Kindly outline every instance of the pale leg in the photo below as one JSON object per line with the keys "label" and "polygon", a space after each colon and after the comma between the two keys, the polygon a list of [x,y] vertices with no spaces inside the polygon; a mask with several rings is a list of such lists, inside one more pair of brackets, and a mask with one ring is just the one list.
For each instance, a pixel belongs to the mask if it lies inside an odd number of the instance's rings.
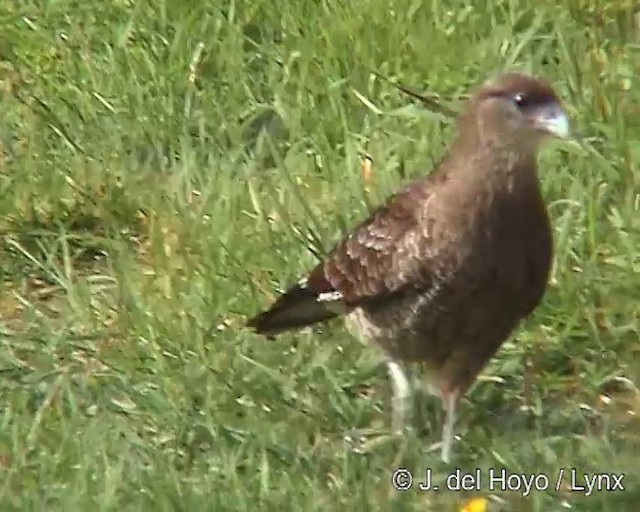
{"label": "pale leg", "polygon": [[445,418],[443,426],[442,441],[441,457],[444,462],[448,463],[450,459],[452,445],[454,434],[455,414],[458,396],[458,391],[451,391],[442,394],[442,401],[445,412]]}
{"label": "pale leg", "polygon": [[392,430],[394,434],[400,432],[405,428],[407,421],[412,409],[412,397],[411,386],[405,368],[399,363],[391,359],[386,362],[392,388]]}
{"label": "pale leg", "polygon": [[[389,359],[386,364],[391,383],[392,393],[392,418],[391,422],[392,431],[391,435],[375,435],[375,431],[367,433],[360,431],[351,432],[344,437],[357,453],[364,453],[388,441],[395,439],[398,434],[402,434],[407,424],[408,417],[412,410],[412,393],[410,382],[405,368],[399,363]],[[374,434],[370,439],[366,438]]]}

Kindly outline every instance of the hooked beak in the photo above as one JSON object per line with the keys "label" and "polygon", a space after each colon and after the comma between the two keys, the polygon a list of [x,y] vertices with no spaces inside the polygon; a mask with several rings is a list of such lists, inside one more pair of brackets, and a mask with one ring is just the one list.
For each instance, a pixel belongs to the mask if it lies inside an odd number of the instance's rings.
{"label": "hooked beak", "polygon": [[564,139],[570,137],[569,121],[567,116],[560,106],[556,104],[554,104],[547,107],[543,107],[536,112],[534,116],[534,124],[537,129],[547,132],[556,137]]}

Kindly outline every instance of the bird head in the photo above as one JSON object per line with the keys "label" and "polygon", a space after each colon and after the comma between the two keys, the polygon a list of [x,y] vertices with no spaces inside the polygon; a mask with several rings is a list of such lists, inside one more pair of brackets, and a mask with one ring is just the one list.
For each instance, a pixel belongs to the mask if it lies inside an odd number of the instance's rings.
{"label": "bird head", "polygon": [[557,96],[549,84],[543,80],[529,75],[517,73],[505,73],[484,84],[471,99],[467,111],[467,124],[477,130],[476,134],[483,140],[490,137],[503,142],[516,141],[520,143],[528,143],[535,146],[546,137],[569,138],[569,121]]}

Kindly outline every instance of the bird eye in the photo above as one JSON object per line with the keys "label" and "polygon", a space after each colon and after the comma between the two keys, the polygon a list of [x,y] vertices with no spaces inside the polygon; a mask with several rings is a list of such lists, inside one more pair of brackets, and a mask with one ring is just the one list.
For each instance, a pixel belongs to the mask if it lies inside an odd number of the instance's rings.
{"label": "bird eye", "polygon": [[526,96],[522,93],[517,93],[513,98],[514,101],[518,107],[524,107],[528,101],[527,100]]}

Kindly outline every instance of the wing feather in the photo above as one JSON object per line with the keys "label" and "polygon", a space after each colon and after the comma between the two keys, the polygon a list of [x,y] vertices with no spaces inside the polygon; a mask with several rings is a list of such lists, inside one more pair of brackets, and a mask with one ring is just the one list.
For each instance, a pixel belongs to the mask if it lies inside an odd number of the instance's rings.
{"label": "wing feather", "polygon": [[439,203],[435,193],[425,181],[414,183],[391,197],[385,205],[379,208],[365,221],[354,229],[351,235],[341,241],[330,253],[328,257],[311,271],[307,278],[307,288],[320,293],[335,291],[341,293],[341,300],[350,307],[356,307],[370,300],[383,298],[408,286],[428,288],[447,271],[451,261],[443,255],[447,250],[446,231],[434,221],[443,217],[438,215]]}
{"label": "wing feather", "polygon": [[446,227],[446,200],[438,196],[439,184],[444,181],[442,173],[433,180],[418,180],[393,195],[345,238],[301,281],[287,290],[270,308],[247,323],[258,332],[267,335],[302,327],[348,313],[356,307],[382,300],[409,287],[417,288],[426,296],[437,293],[443,281],[455,271],[456,259],[449,257],[452,238],[458,231]]}

